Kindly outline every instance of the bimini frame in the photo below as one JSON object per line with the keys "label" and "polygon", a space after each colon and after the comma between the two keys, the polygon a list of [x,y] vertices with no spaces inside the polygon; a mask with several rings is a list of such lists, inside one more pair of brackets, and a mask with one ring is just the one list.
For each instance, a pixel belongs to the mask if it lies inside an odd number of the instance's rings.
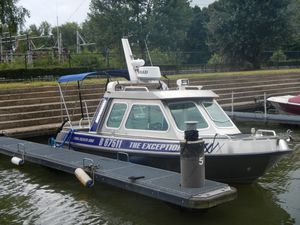
{"label": "bimini frame", "polygon": [[81,91],[81,87],[83,80],[84,80],[88,77],[97,77],[101,76],[105,77],[109,79],[111,77],[122,77],[128,80],[129,80],[129,75],[127,70],[109,70],[107,71],[103,71],[89,72],[78,74],[69,75],[61,76],[58,80],[58,85],[60,94],[61,102],[65,109],[67,115],[67,119],[71,127],[72,127],[70,114],[65,100],[64,93],[62,89],[62,84],[64,83],[68,84],[70,82],[77,82],[78,95],[80,103],[81,116],[81,120],[84,119],[83,105]]}

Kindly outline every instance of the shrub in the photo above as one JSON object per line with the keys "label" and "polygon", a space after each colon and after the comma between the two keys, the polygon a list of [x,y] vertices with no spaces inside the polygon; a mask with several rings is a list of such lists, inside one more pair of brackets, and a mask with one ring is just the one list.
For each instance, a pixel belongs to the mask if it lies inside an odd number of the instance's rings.
{"label": "shrub", "polygon": [[280,49],[274,52],[273,51],[273,55],[270,57],[270,61],[273,62],[286,61],[287,58],[283,51]]}

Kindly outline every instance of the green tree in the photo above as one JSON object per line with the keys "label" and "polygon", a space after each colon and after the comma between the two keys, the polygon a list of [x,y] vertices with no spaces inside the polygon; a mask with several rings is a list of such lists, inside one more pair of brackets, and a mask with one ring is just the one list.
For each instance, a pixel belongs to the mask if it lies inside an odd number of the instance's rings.
{"label": "green tree", "polygon": [[287,48],[291,50],[295,50],[300,51],[300,12],[299,14],[300,8],[300,0],[291,0],[291,2],[288,8],[289,10],[290,18],[290,22],[292,30],[292,35],[290,40],[289,38],[286,48]]}
{"label": "green tree", "polygon": [[15,33],[19,30],[17,29],[21,27],[24,25],[25,20],[29,15],[29,11],[23,7],[21,6],[17,6],[17,4],[19,0],[1,0],[0,3],[0,32],[7,31],[11,33]]}
{"label": "green tree", "polygon": [[223,64],[223,60],[218,54],[214,53],[209,60],[207,64],[210,65],[216,65]]}
{"label": "green tree", "polygon": [[51,35],[51,31],[52,29],[51,24],[46,21],[43,21],[40,25],[38,29],[39,29],[40,34],[43,35],[47,36]]}
{"label": "green tree", "polygon": [[289,27],[287,11],[289,0],[267,0],[263,1],[253,0],[220,0],[213,3],[209,8],[210,20],[208,24],[208,29],[210,34],[209,43],[212,50],[223,56],[228,63],[243,64],[251,63],[253,68],[259,68],[261,55],[264,50],[270,48],[277,48],[282,44],[289,34]]}
{"label": "green tree", "polygon": [[140,48],[142,52],[145,47],[144,42],[148,32],[148,19],[150,15],[152,7],[152,0],[131,0],[127,1],[121,0],[117,0],[113,1],[109,0],[91,0],[89,20],[84,23],[83,26],[84,33],[88,35],[93,34],[94,38],[93,42],[96,42],[98,46],[102,46],[104,48],[112,48],[116,47],[120,48],[120,39],[125,36],[130,37],[131,41],[137,43]]}
{"label": "green tree", "polygon": [[109,0],[91,0],[89,19],[84,23],[83,28],[85,34],[93,34],[95,39],[93,41],[105,49],[117,48],[121,51],[120,39],[125,36],[129,37],[133,48],[137,48],[139,51],[135,50],[135,53],[139,52],[142,57],[145,58],[145,39],[151,48],[158,48],[164,50],[170,50],[174,51],[183,47],[187,34],[188,27],[191,21],[190,17],[191,13],[190,2],[189,0],[131,0],[127,1],[123,0],[117,0],[113,1]]}
{"label": "green tree", "polygon": [[285,61],[287,57],[286,56],[282,50],[280,49],[276,51],[275,51],[270,58],[270,61],[274,62]]}
{"label": "green tree", "polygon": [[40,36],[41,34],[40,30],[39,29],[35,24],[31,24],[28,29],[27,29],[25,33],[31,36]]}
{"label": "green tree", "polygon": [[27,29],[20,32],[20,34],[28,34],[32,36],[39,36],[43,35],[47,36],[51,35],[51,30],[52,30],[51,26],[47,21],[43,21],[38,27],[36,24],[31,24]]}
{"label": "green tree", "polygon": [[[81,30],[80,26],[77,23],[73,22],[68,22],[58,27],[58,29],[62,36],[63,47],[66,48],[71,51],[75,51],[76,47],[76,32]],[[52,33],[55,39],[56,37],[57,39],[57,27],[53,27],[52,29]]]}
{"label": "green tree", "polygon": [[193,7],[192,16],[192,21],[187,33],[187,37],[185,41],[185,51],[190,53],[190,55],[188,59],[187,60],[188,63],[195,64],[203,64],[207,62],[210,57],[209,49],[207,43],[206,44],[207,38],[207,29],[206,25],[209,19],[206,8],[205,7],[202,11],[198,6]]}
{"label": "green tree", "polygon": [[191,22],[192,12],[189,0],[154,0],[153,8],[153,12],[150,19],[151,30],[149,32],[149,38],[154,46],[159,48],[163,50],[170,50],[174,51],[176,50],[183,49],[184,45]]}

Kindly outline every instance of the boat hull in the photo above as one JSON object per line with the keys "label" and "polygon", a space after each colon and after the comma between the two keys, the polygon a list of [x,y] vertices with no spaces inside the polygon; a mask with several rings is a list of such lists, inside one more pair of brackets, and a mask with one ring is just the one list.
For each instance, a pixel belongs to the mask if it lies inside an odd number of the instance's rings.
{"label": "boat hull", "polygon": [[282,111],[289,114],[300,115],[300,105],[290,104],[279,103],[279,106],[281,110]]}
{"label": "boat hull", "polygon": [[[207,179],[229,183],[251,183],[260,177],[271,167],[277,162],[279,158],[291,151],[277,151],[275,152],[248,154],[205,154],[205,175]],[[114,151],[106,151],[102,149],[92,149],[84,147],[72,147],[76,150],[104,156],[112,158],[118,158],[121,160],[128,160],[131,162],[144,165],[173,171],[180,172],[180,154],[166,156],[160,155],[153,155],[130,153],[128,155],[123,153],[118,153]]]}
{"label": "boat hull", "polygon": [[283,114],[287,114],[300,115],[300,104],[295,102],[291,102],[288,100],[296,96],[289,95],[285,95],[287,96],[282,96],[272,97],[268,98],[268,101],[276,108],[279,113]]}

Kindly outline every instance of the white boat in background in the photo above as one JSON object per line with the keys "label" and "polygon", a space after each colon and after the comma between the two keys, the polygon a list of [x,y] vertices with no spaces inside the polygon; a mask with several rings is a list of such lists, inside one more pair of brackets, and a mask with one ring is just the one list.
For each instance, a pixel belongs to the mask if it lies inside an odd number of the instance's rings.
{"label": "white boat in background", "polygon": [[[122,40],[130,81],[112,81],[107,84],[107,89],[98,106],[91,121],[86,115],[87,123],[74,124],[71,118],[64,96],[62,85],[72,81],[80,82],[89,76],[97,74],[97,72],[64,76],[58,79],[64,111],[68,121],[62,125],[62,130],[57,134],[55,145],[67,147],[77,150],[113,157],[120,155],[126,155],[131,162],[178,171],[180,170],[180,141],[184,140],[185,121],[197,121],[197,129],[199,133],[199,137],[205,140],[205,152],[206,178],[215,180],[229,182],[251,182],[261,176],[282,156],[291,152],[285,139],[276,135],[275,131],[269,130],[258,130],[252,129],[250,134],[242,134],[218,104],[215,100],[218,96],[211,90],[202,90],[200,86],[190,86],[188,80],[184,79],[177,80],[177,88],[171,91],[162,80],[159,67],[149,66],[144,66],[144,60],[134,59],[127,38]],[[105,73],[114,74],[110,71]]]}
{"label": "white boat in background", "polygon": [[286,95],[282,96],[278,96],[270,97],[266,100],[271,103],[279,113],[283,114],[287,114],[300,115],[300,95],[292,96],[294,95]]}

